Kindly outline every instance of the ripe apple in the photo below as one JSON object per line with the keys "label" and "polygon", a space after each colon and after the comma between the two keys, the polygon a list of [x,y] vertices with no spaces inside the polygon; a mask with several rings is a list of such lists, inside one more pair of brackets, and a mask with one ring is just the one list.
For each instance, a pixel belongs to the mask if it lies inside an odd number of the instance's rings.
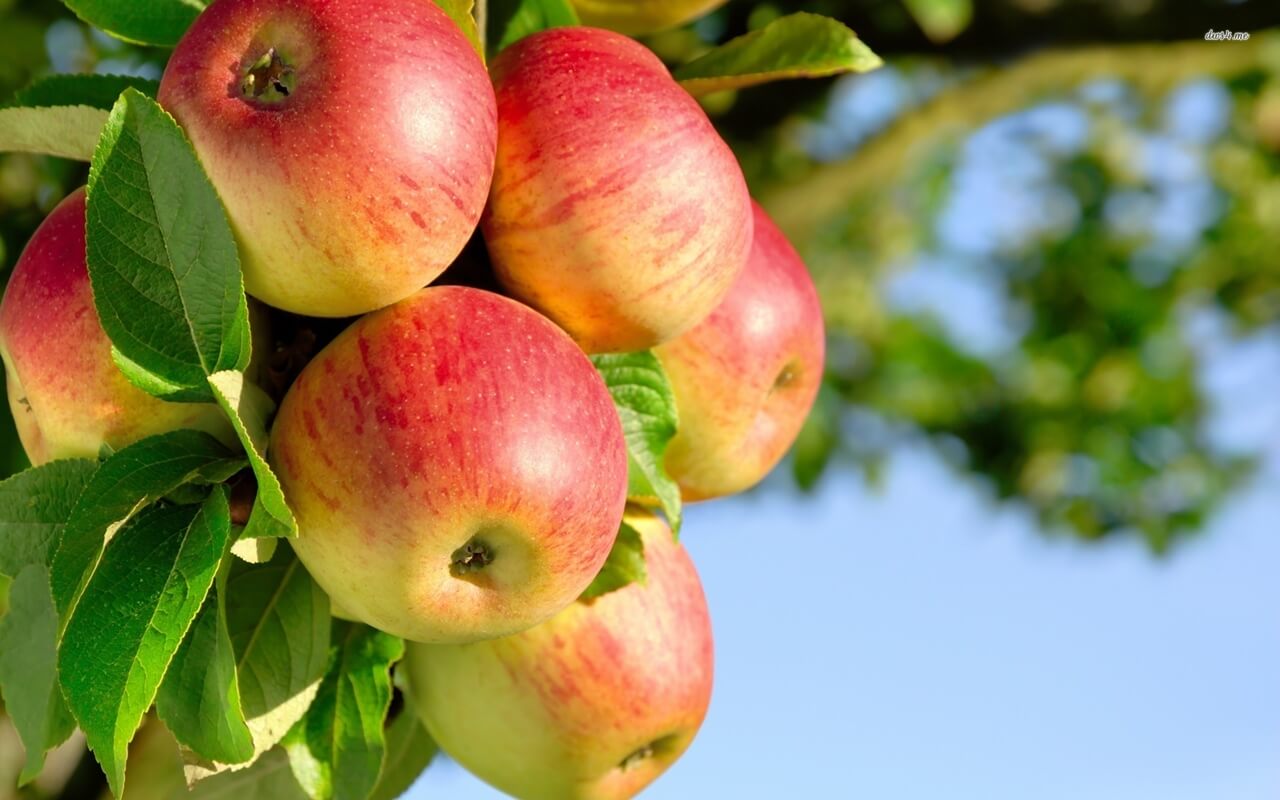
{"label": "ripe apple", "polygon": [[821,306],[814,285],[800,257],[762,208],[754,204],[754,241],[748,264],[722,303],[694,329],[654,350],[672,383],[680,422],[676,435],[669,445],[664,463],[688,500],[708,499],[742,491],[757,483],[775,466],[796,438],[813,403],[822,378],[824,358],[824,328]]}
{"label": "ripe apple", "polygon": [[406,300],[357,320],[305,367],[283,401],[272,431],[271,457],[300,528],[293,546],[309,571],[345,613],[385,631],[418,641],[459,642],[511,634],[537,624],[573,601],[593,579],[610,551],[626,501],[627,457],[619,419],[605,385],[585,355],[551,322],[512,300],[475,288],[446,286],[426,288]]}
{"label": "ripe apple", "polygon": [[511,294],[547,314],[590,353],[644,350],[695,325],[719,302],[745,263],[751,237],[750,201],[740,167],[695,100],[676,83],[656,56],[626,36],[594,28],[559,28],[531,35],[503,51],[491,64],[498,106],[499,142],[496,169],[488,208],[481,223],[497,277]]}
{"label": "ripe apple", "polygon": [[23,447],[30,461],[37,465],[60,458],[97,458],[104,445],[117,450],[144,437],[182,428],[206,430],[229,442],[236,440],[224,415],[216,405],[165,402],[132,385],[112,360],[110,342],[95,310],[86,263],[86,201],[83,187],[65,198],[37,229],[15,265],[0,305],[0,355],[4,362],[9,403]]}
{"label": "ripe apple", "polygon": [[341,317],[366,312],[399,301],[435,278],[457,255],[475,229],[489,189],[495,152],[496,122],[492,88],[480,58],[454,23],[434,3],[421,0],[217,0],[199,16],[169,59],[158,99],[184,128],[223,201],[240,246],[247,292],[273,306],[311,316]]}
{"label": "ripe apple", "polygon": [[703,721],[711,695],[713,666],[712,633],[705,599],[694,565],[663,522],[645,511],[629,512],[626,520],[642,533],[648,576],[645,584],[634,583],[586,602],[578,601],[539,626],[510,637],[471,644],[447,646],[411,645],[405,652],[410,701],[434,739],[454,759],[486,782],[522,800],[608,800],[632,797],[661,774],[685,751]]}
{"label": "ripe apple", "polygon": [[706,14],[724,4],[727,0],[572,0],[581,19],[585,24],[611,29],[634,36],[655,32],[678,26]]}

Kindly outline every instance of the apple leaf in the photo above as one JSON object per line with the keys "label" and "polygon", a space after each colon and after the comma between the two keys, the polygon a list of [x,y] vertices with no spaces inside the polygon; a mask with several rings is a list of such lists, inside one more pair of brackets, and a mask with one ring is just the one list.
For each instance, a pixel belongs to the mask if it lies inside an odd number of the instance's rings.
{"label": "apple leaf", "polygon": [[268,537],[246,537],[242,534],[232,546],[231,551],[235,556],[248,563],[255,564],[265,563],[271,560],[276,551],[277,539]]}
{"label": "apple leaf", "polygon": [[[241,702],[253,742],[254,758],[271,749],[306,712],[315,697],[328,662],[330,646],[330,616],[328,599],[287,547],[281,547],[272,559],[260,565],[234,561],[229,566],[226,591],[226,623],[235,658]],[[219,772],[240,769],[245,765],[204,761],[189,754],[187,774],[190,782],[199,781]]]}
{"label": "apple leaf", "polygon": [[281,485],[265,458],[269,439],[267,422],[276,409],[274,403],[266,393],[246,378],[243,372],[232,370],[209,375],[208,381],[218,403],[230,420],[247,454],[257,481],[257,493],[248,524],[240,538],[245,539],[264,537],[291,537],[297,535],[297,523],[287,504]]}
{"label": "apple leaf", "polygon": [[0,621],[0,693],[3,697],[6,710],[25,747],[26,759],[19,780],[20,786],[35,778],[43,768],[46,752],[66,740],[75,728],[75,722],[65,704],[57,683],[56,652],[58,617],[49,586],[47,566],[35,561],[19,571],[10,588],[10,609]]}
{"label": "apple leaf", "polygon": [[210,402],[215,399],[206,377],[220,371],[245,369],[250,357],[250,325],[236,245],[224,209],[180,127],[155,101],[134,89],[126,89],[112,109],[91,163],[87,199],[87,261],[96,309],[113,346],[113,359],[131,381],[149,393],[174,401]]}
{"label": "apple leaf", "polygon": [[674,394],[665,372],[653,352],[643,351],[634,353],[596,355],[591,358],[612,396],[620,417],[628,452],[628,498],[647,503],[655,497],[668,519],[674,532],[678,534],[682,516],[681,494],[678,485],[665,471],[664,460],[667,446],[676,433],[678,420]]}
{"label": "apple leaf", "polygon": [[306,714],[288,733],[283,741],[295,778],[313,800],[365,800],[377,783],[385,752],[384,722],[392,696],[390,667],[403,656],[404,640],[361,624],[341,622],[334,624],[335,644],[329,667],[314,702]]}
{"label": "apple leaf", "polygon": [[108,117],[108,112],[80,104],[52,107],[12,107],[0,108],[0,152],[24,152],[84,161],[89,161]]}
{"label": "apple leaf", "polygon": [[433,0],[459,28],[476,50],[483,62],[484,56],[484,48],[479,36],[476,19],[473,15],[474,0]]}
{"label": "apple leaf", "polygon": [[833,19],[806,12],[799,12],[778,19],[764,27],[736,38],[677,68],[673,75],[690,94],[698,95],[719,91],[744,88],[783,79],[823,77],[846,72],[866,72],[878,67],[883,63],[848,27]]}
{"label": "apple leaf", "polygon": [[416,715],[405,706],[386,728],[386,754],[382,768],[369,800],[395,800],[405,794],[417,778],[428,766],[438,752],[438,747]]}
{"label": "apple leaf", "polygon": [[65,697],[116,797],[122,794],[128,745],[152,703],[171,662],[210,589],[230,538],[230,517],[225,489],[216,486],[203,505],[155,505],[139,513],[114,536],[68,623],[58,652],[58,671]]}
{"label": "apple leaf", "polygon": [[647,576],[644,555],[644,547],[641,535],[633,526],[623,522],[605,563],[596,577],[578,599],[587,601],[621,588],[633,582],[645,583]]}
{"label": "apple leaf", "polygon": [[0,107],[0,152],[29,152],[85,161],[90,161],[111,107],[124,89],[133,87],[154,96],[157,86],[155,82],[127,76],[103,75],[53,75],[29,85]]}
{"label": "apple leaf", "polygon": [[220,483],[244,467],[245,461],[208,434],[190,430],[180,430],[146,438],[114,453],[100,466],[87,483],[65,524],[51,563],[51,585],[60,615],[66,620],[97,565],[111,530],[147,504],[167,495],[187,482]]}
{"label": "apple leaf", "polygon": [[123,90],[133,88],[154,99],[158,91],[158,82],[144,78],[126,75],[94,74],[54,74],[35,81],[17,92],[4,107],[36,107],[85,106],[110,112]]}
{"label": "apple leaf", "polygon": [[64,4],[83,21],[119,39],[136,44],[170,47],[175,45],[200,12],[208,3],[202,0],[97,0],[63,0]]}
{"label": "apple leaf", "polygon": [[15,577],[27,566],[33,564],[47,565],[51,552],[76,502],[98,467],[97,463],[83,459],[56,461],[18,473],[0,483],[0,575]]}
{"label": "apple leaf", "polygon": [[206,598],[200,612],[174,656],[156,697],[157,714],[179,742],[207,759],[232,763],[248,762],[255,754],[254,744],[242,710],[235,656],[228,631],[225,608],[228,560],[224,559],[213,590]]}
{"label": "apple leaf", "polygon": [[487,38],[491,54],[495,54],[508,46],[533,33],[552,28],[580,25],[579,19],[569,0],[491,0],[488,5]]}
{"label": "apple leaf", "polygon": [[249,767],[237,772],[225,772],[214,775],[191,788],[190,793],[179,797],[189,800],[308,800],[306,793],[301,789],[293,775],[287,754],[279,747],[265,753]]}

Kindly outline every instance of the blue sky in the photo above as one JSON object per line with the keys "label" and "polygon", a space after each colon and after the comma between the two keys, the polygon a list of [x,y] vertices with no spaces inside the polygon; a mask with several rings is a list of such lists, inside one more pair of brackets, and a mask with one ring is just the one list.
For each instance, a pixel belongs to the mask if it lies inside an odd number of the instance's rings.
{"label": "blue sky", "polygon": [[[690,509],[684,539],[703,576],[717,635],[717,685],[708,719],[690,751],[644,796],[657,799],[726,796],[741,798],[814,797],[1135,800],[1273,800],[1280,795],[1280,539],[1275,534],[1280,473],[1273,469],[1233,500],[1200,539],[1160,562],[1133,543],[1088,547],[1040,536],[1023,512],[991,502],[922,449],[896,456],[881,491],[869,490],[852,474],[831,474],[816,496],[801,500],[785,487]],[[408,797],[461,799],[502,797],[449,762],[430,768]]]}

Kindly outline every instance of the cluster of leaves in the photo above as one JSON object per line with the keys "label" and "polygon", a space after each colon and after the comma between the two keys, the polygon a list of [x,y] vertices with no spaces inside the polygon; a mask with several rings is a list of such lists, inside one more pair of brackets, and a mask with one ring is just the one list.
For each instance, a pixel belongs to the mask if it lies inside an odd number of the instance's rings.
{"label": "cluster of leaves", "polygon": [[[152,709],[181,747],[187,781],[209,797],[222,790],[226,773],[248,774],[265,796],[325,798],[393,797],[403,791],[435,751],[413,714],[388,715],[395,695],[392,668],[405,650],[402,640],[363,625],[331,619],[328,599],[281,540],[297,536],[297,524],[267,459],[268,430],[276,401],[254,381],[253,335],[234,237],[218,196],[179,125],[154,101],[155,83],[131,77],[64,75],[38,81],[0,108],[0,149],[88,161],[87,260],[94,301],[117,366],[134,385],[169,402],[217,404],[229,419],[239,445],[231,448],[206,433],[182,430],[151,437],[95,460],[58,461],[27,470],[0,484],[0,577],[10,581],[8,610],[0,620],[0,692],[28,753],[22,781],[39,774],[46,753],[79,727],[117,797],[122,794],[131,743]],[[676,73],[693,93],[749,86],[769,79],[868,68],[878,62],[849,30],[832,21],[800,13],[708,53]],[[677,423],[671,388],[652,352],[600,356],[594,360],[616,402],[629,448],[631,496],[659,506],[678,531],[681,495],[661,464]],[[90,24],[127,42],[173,46],[201,8],[184,0],[67,0],[68,7]],[[492,6],[482,38],[468,2],[440,2],[484,55],[543,28],[577,22],[567,0],[517,0]],[[624,524],[604,568],[583,596],[594,597],[645,577],[639,533]]]}

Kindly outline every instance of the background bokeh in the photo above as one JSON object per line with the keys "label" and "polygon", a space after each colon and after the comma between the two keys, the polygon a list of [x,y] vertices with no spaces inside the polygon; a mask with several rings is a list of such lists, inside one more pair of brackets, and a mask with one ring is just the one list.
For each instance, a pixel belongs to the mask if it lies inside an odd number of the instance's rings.
{"label": "background bokeh", "polygon": [[[836,0],[761,3],[736,0],[709,17],[646,42],[672,64],[789,11],[812,10],[845,20],[887,63],[868,75],[780,84],[706,98],[707,107],[739,155],[754,191],[801,250],[821,290],[830,337],[827,380],[814,413],[786,465],[753,495],[690,509],[684,539],[704,576],[718,635],[717,691],[704,733],[652,796],[995,798],[1272,798],[1280,796],[1280,539],[1280,492],[1280,30],[1280,6],[1270,0]],[[0,0],[0,97],[47,71],[133,72],[158,77],[165,53],[136,49],[87,30],[53,0]],[[41,216],[86,176],[83,164],[0,154],[0,265],[8,269]],[[495,797],[451,763],[437,762],[411,797]],[[0,473],[23,465],[8,421],[0,435]],[[1204,41],[1208,30],[1249,32],[1248,41]],[[0,762],[14,748],[0,735]]]}

